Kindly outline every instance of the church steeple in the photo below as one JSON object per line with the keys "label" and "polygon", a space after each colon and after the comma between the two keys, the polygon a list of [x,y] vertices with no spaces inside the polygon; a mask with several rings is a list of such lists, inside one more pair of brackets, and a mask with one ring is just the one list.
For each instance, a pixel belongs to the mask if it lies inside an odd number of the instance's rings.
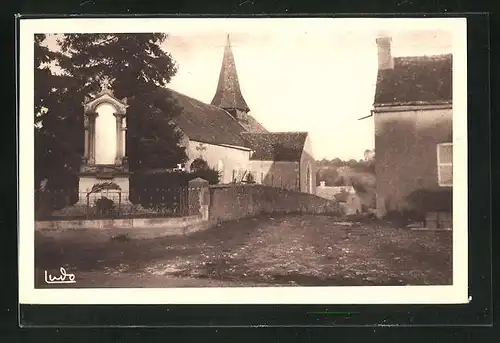
{"label": "church steeple", "polygon": [[246,115],[250,110],[241,92],[234,57],[231,46],[230,37],[228,33],[222,63],[218,84],[215,95],[211,103],[213,105],[224,109],[237,118],[242,111]]}

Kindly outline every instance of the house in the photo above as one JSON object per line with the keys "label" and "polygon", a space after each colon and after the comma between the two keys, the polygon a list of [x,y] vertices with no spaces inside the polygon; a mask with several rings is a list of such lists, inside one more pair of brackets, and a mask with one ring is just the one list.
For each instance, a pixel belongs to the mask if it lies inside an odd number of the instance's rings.
{"label": "house", "polygon": [[316,195],[323,198],[336,201],[343,207],[346,214],[356,214],[362,211],[361,205],[362,203],[361,199],[356,192],[353,186],[326,186],[325,181],[320,181],[320,185],[316,187]]}
{"label": "house", "polygon": [[449,227],[451,223],[453,178],[452,167],[453,156],[452,123],[453,118],[452,95],[452,54],[428,56],[393,57],[391,53],[391,37],[381,37],[376,40],[378,48],[378,71],[372,115],[374,119],[376,156],[375,161],[377,200],[377,210],[379,217],[393,211],[411,213],[427,222],[428,226]]}
{"label": "house", "polygon": [[182,144],[186,147],[188,158],[185,168],[189,171],[192,161],[200,158],[206,161],[209,166],[220,171],[220,183],[244,182],[251,179],[257,183],[314,193],[316,167],[308,132],[270,132],[250,114],[250,109],[241,91],[229,34],[224,50],[219,78],[214,97],[210,105],[170,89],[164,89],[165,97],[173,98],[182,109],[181,114],[173,120],[183,134]]}

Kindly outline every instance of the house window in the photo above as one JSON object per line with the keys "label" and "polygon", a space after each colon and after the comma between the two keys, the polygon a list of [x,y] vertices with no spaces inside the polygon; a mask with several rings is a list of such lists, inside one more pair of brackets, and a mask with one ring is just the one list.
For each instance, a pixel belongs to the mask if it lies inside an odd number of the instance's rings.
{"label": "house window", "polygon": [[453,184],[453,143],[442,143],[437,145],[437,154],[438,176],[438,182],[440,186],[445,187],[451,187]]}

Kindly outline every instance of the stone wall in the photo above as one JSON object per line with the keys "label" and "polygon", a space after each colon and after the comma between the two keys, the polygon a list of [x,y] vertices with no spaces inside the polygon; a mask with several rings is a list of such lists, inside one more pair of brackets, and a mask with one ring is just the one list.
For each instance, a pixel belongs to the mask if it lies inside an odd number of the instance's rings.
{"label": "stone wall", "polygon": [[342,211],[337,202],[321,198],[316,195],[262,185],[254,184],[248,185],[214,185],[210,186],[210,196],[209,219],[223,221],[243,218],[265,213],[294,213],[298,212],[309,213],[332,213],[341,215]]}
{"label": "stone wall", "polygon": [[210,228],[213,223],[209,221],[204,220],[199,216],[189,216],[180,218],[141,218],[119,219],[103,220],[105,219],[83,220],[39,221],[35,222],[35,229],[38,234],[56,239],[68,237],[77,237],[83,235],[92,235],[93,239],[97,240],[101,238],[107,239],[124,235],[130,238],[138,238],[143,239],[167,236],[172,236],[185,235]]}
{"label": "stone wall", "polygon": [[162,218],[127,218],[105,219],[36,221],[35,230],[48,234],[56,235],[64,231],[72,231],[95,230],[95,232],[106,232],[105,235],[127,234],[136,237],[148,238],[169,235],[185,234],[209,228],[218,221],[224,221],[244,218],[266,213],[290,213],[343,214],[342,208],[337,202],[319,197],[315,195],[296,191],[256,184],[239,185],[235,184],[210,186],[206,180],[199,178],[189,181],[188,210],[188,215],[184,217]]}

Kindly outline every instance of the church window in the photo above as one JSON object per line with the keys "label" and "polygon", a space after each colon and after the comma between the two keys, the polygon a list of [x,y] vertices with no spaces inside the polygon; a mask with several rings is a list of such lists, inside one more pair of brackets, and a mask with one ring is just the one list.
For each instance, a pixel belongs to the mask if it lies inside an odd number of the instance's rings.
{"label": "church window", "polygon": [[219,160],[218,162],[217,169],[219,173],[219,179],[222,183],[224,180],[224,164],[222,160]]}

